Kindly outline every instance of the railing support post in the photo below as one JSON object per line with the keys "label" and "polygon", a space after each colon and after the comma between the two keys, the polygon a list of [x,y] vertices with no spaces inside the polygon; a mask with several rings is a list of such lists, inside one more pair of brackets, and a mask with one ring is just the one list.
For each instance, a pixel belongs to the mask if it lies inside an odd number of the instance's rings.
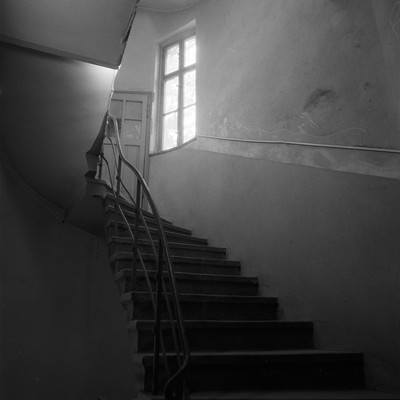
{"label": "railing support post", "polygon": [[[190,352],[185,332],[183,320],[183,314],[179,300],[167,239],[159,213],[145,181],[140,173],[124,156],[119,138],[118,123],[114,116],[109,115],[114,125],[116,143],[110,136],[106,136],[111,141],[115,163],[117,168],[117,182],[116,189],[114,189],[114,181],[112,177],[112,188],[116,206],[115,215],[115,234],[118,235],[118,224],[120,216],[127,228],[132,239],[133,250],[132,279],[135,283],[136,267],[139,263],[144,272],[146,281],[148,285],[149,293],[155,314],[154,335],[153,381],[153,391],[155,395],[161,388],[159,380],[161,374],[160,357],[161,350],[164,357],[166,373],[168,377],[163,390],[167,400],[178,400],[188,395],[185,378],[190,362]],[[121,189],[127,190],[122,180],[122,163],[135,174],[137,181],[135,219],[135,223],[133,229],[120,205],[122,201],[121,197]],[[156,285],[155,292],[138,246],[139,242],[139,236],[140,221],[141,221],[150,241],[156,263]],[[168,363],[168,357],[166,352],[163,334],[164,327],[162,323],[164,318],[169,318],[172,335],[177,361],[177,370],[172,372]],[[152,236],[142,212],[142,199],[143,195],[151,210],[158,229],[159,240],[157,253]],[[167,288],[164,276],[164,266],[166,274],[169,279]],[[107,161],[105,160],[110,178],[112,174]],[[118,160],[113,147],[117,145]],[[132,195],[128,193],[129,198],[135,203]],[[161,304],[164,296],[167,305]]]}
{"label": "railing support post", "polygon": [[138,179],[137,183],[136,192],[136,197],[135,220],[134,234],[133,253],[133,260],[132,281],[135,282],[136,276],[136,269],[138,252],[139,238],[140,221],[140,217],[141,197],[141,185]]}
{"label": "railing support post", "polygon": [[121,181],[122,161],[120,156],[118,157],[117,174],[117,186],[116,195],[115,224],[115,236],[118,236],[118,227],[119,211],[120,193]]}
{"label": "railing support post", "polygon": [[104,143],[101,148],[100,154],[99,156],[99,160],[98,167],[99,165],[98,172],[98,179],[101,179],[102,177],[103,162],[104,154]]}
{"label": "railing support post", "polygon": [[154,346],[153,369],[153,394],[157,394],[158,390],[159,362],[160,348],[160,341],[162,333],[161,330],[161,309],[162,287],[162,277],[163,250],[161,240],[159,240],[159,245],[158,258],[156,278],[156,311],[154,333]]}

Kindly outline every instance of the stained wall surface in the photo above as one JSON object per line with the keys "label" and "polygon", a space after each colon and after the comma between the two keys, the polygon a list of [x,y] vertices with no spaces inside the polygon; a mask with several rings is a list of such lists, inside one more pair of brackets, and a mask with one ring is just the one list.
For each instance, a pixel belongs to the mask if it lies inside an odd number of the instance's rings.
{"label": "stained wall surface", "polygon": [[242,260],[244,275],[257,275],[261,283],[261,293],[277,295],[281,302],[283,318],[315,320],[317,346],[325,348],[360,350],[365,354],[368,387],[399,391],[400,362],[399,319],[397,311],[400,270],[398,266],[399,256],[400,144],[399,140],[400,52],[400,2],[395,0],[204,0],[185,12],[171,14],[142,12],[138,15],[151,33],[140,43],[129,42],[126,56],[130,61],[121,68],[122,74],[133,73],[136,64],[142,73],[134,78],[146,82],[146,88],[158,88],[154,73],[157,63],[156,53],[139,61],[129,57],[142,46],[157,50],[158,42],[191,20],[195,20],[198,50],[197,75],[197,140],[184,148],[151,157],[150,184],[164,216],[193,229],[196,234],[209,237],[211,244],[227,246],[230,257]]}
{"label": "stained wall surface", "polygon": [[49,400],[92,399],[101,398],[119,400],[130,399],[135,388],[132,373],[133,364],[131,360],[125,322],[117,292],[108,263],[107,249],[104,241],[57,220],[31,198],[5,166],[0,162],[0,258],[1,262],[0,275],[1,375],[0,398],[12,400],[37,399]]}

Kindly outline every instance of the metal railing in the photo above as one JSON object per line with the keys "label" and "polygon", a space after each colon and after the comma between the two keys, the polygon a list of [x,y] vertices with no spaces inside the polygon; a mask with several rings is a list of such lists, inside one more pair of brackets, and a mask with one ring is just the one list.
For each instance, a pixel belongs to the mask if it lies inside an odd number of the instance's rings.
{"label": "metal railing", "polygon": [[[166,399],[184,399],[187,395],[187,389],[185,385],[185,378],[189,365],[190,353],[185,331],[182,311],[180,303],[168,244],[162,221],[147,184],[141,174],[134,165],[128,161],[124,155],[120,141],[118,124],[115,117],[108,114],[104,138],[110,142],[116,170],[116,177],[111,173],[110,164],[102,151],[100,157],[99,172],[101,176],[104,161],[110,179],[115,206],[115,234],[118,234],[118,224],[121,220],[127,229],[132,242],[132,265],[131,270],[133,291],[140,266],[146,282],[154,314],[154,346],[153,369],[153,394],[157,394],[160,388],[160,381],[165,380],[161,375],[166,375],[167,381],[163,390]],[[156,265],[155,274],[150,274],[139,248],[145,237],[150,243],[152,258]],[[121,179],[123,164],[126,171],[133,173],[136,179],[136,192],[134,196]],[[128,215],[123,206],[124,201],[130,202],[134,208],[134,224],[129,224]],[[164,337],[168,326],[173,344],[174,353],[168,354]],[[146,218],[153,221],[157,229],[158,245],[155,244]],[[142,210],[144,199],[148,203],[148,208],[152,216]],[[108,127],[110,122],[115,134],[110,136]],[[164,361],[164,372],[161,371],[160,355]],[[121,188],[128,199],[123,200],[121,196]],[[166,317],[169,322],[163,321]]]}

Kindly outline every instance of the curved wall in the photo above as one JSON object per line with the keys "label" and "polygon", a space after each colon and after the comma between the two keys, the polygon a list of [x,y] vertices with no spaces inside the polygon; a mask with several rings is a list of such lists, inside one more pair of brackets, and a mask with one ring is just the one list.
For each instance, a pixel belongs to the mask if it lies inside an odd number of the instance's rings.
{"label": "curved wall", "polygon": [[87,170],[85,154],[90,148],[99,132],[111,93],[115,71],[111,69],[19,47],[1,42],[0,106],[0,116],[2,123],[1,141],[3,149],[25,182],[37,193],[61,209],[69,209],[74,203],[82,198],[85,192],[85,184],[84,175]]}

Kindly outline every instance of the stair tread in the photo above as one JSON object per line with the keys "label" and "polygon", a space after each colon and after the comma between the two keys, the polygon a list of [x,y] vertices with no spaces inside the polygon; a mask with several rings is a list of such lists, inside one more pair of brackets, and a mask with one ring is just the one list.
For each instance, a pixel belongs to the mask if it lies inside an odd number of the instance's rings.
{"label": "stair tread", "polygon": [[[193,294],[186,293],[182,294],[178,294],[181,301],[206,302],[215,302],[238,303],[246,303],[250,304],[254,303],[277,304],[277,297],[252,296],[230,295],[223,295],[201,294]],[[121,302],[127,302],[132,301],[132,297],[138,296],[145,297],[149,297],[149,292],[132,291],[132,292],[125,293],[120,296]]]}
{"label": "stair tread", "polygon": [[[134,216],[135,216],[135,210],[134,206],[123,199],[120,200],[124,207],[128,208],[130,210],[123,210],[130,214]],[[107,202],[105,206],[105,211],[114,211],[115,213],[115,209],[114,205],[109,203],[109,201],[115,202],[113,201],[115,201],[112,195],[106,196],[106,198]],[[143,215],[149,218],[154,218],[154,217],[151,213],[147,211],[142,209],[142,211]],[[162,218],[160,219],[165,223],[172,226],[172,222],[166,219]]]}
{"label": "stair tread", "polygon": [[[339,400],[346,399],[383,400],[387,399],[400,400],[400,395],[370,390],[359,390],[290,390],[278,391],[274,390],[270,391],[240,391],[192,392],[190,398],[194,400],[315,400]],[[150,398],[154,400],[162,399],[163,397],[154,395]]]}
{"label": "stair tread", "polygon": [[[344,361],[355,361],[358,363],[363,363],[363,356],[361,352],[342,351],[334,350],[306,349],[295,349],[291,350],[273,350],[251,351],[202,352],[191,352],[191,361],[193,364],[207,362],[220,363],[239,364],[250,361],[255,361],[263,364],[267,363],[279,363],[293,362],[310,363],[319,362],[340,363]],[[143,353],[143,363],[148,365],[152,364],[153,354],[147,353]],[[167,353],[167,356],[176,357],[175,353]]]}
{"label": "stair tread", "polygon": [[[235,266],[240,267],[240,261],[224,260],[206,258],[198,257],[191,257],[171,255],[171,261],[179,263],[188,263],[220,265],[224,265]],[[118,259],[128,259],[132,258],[133,252],[115,252],[110,258],[112,263]],[[153,254],[143,253],[142,254],[143,259],[149,258],[149,257],[153,258]]]}
{"label": "stair tread", "polygon": [[[184,228],[178,227],[172,224],[163,224],[164,232],[170,235],[174,234],[177,235],[181,235],[192,236],[192,231],[188,229]],[[115,224],[115,218],[113,218],[108,221],[107,220],[106,226],[108,227]],[[149,231],[152,232],[157,232],[159,228],[148,226]],[[118,226],[124,228],[126,224],[122,221],[118,221]],[[139,225],[140,229],[141,230],[145,230],[145,228],[143,224]],[[130,227],[133,228],[135,227],[135,223],[129,223]],[[205,240],[207,239],[202,239]]]}
{"label": "stair tread", "polygon": [[[256,285],[258,284],[258,279],[255,277],[251,277],[236,275],[207,274],[203,273],[177,272],[173,273],[177,279],[196,280],[216,281],[231,282],[244,283],[248,283]],[[131,269],[122,269],[114,275],[115,280],[121,279],[127,274],[131,273]],[[136,271],[137,274],[144,275],[144,272],[141,268]],[[156,270],[152,270],[147,272],[151,275],[156,275]],[[165,275],[168,272],[164,271]]]}
{"label": "stair tread", "polygon": [[[209,251],[221,252],[225,253],[226,249],[222,247],[217,247],[206,245],[193,244],[185,243],[173,242],[169,241],[168,243],[169,247],[174,247],[184,249],[190,249],[197,250],[206,249]],[[108,244],[114,243],[133,244],[132,238],[127,237],[115,236],[111,236],[108,241]],[[138,244],[150,245],[151,241],[147,239],[140,239]],[[159,241],[153,240],[153,245],[157,245]]]}
{"label": "stair tread", "polygon": [[[291,321],[271,320],[267,321],[263,320],[249,321],[221,320],[185,320],[184,322],[186,328],[222,329],[248,328],[261,329],[263,328],[276,329],[284,327],[313,327],[313,321]],[[128,323],[129,329],[133,329],[152,330],[154,326],[154,321],[150,320],[135,320]],[[169,324],[169,321],[163,320],[162,324]]]}

